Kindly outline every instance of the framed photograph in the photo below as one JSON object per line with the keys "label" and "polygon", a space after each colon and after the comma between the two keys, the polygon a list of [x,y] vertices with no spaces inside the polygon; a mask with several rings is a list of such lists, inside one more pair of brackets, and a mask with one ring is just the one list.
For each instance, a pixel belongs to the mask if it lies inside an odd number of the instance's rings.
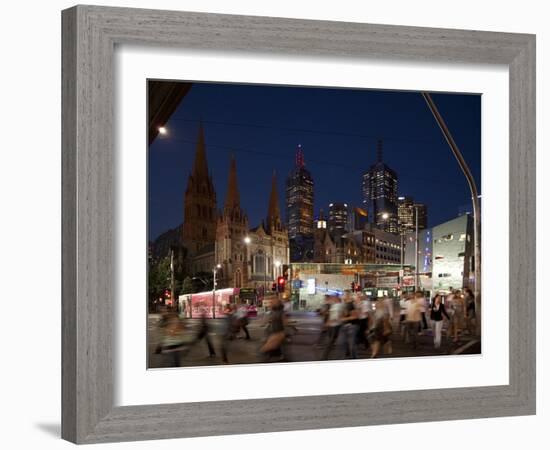
{"label": "framed photograph", "polygon": [[63,303],[62,436],[75,443],[91,443],[535,414],[535,39],[533,35],[88,6],[76,6],[62,12],[63,144]]}

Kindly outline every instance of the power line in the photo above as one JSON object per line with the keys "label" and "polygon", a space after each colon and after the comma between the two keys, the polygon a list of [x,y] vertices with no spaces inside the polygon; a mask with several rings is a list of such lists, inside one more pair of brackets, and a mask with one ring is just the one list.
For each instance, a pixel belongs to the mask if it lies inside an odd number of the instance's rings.
{"label": "power line", "polygon": [[[273,159],[281,160],[281,154],[263,151],[247,148],[214,144],[209,143],[207,147],[214,147],[224,149],[231,152],[253,154]],[[348,165],[337,162],[312,159],[308,157],[308,164],[336,167],[350,171],[353,171],[362,174],[367,170],[353,165]],[[438,179],[432,176],[430,177],[424,177],[415,175],[415,179],[426,182],[435,183],[439,185],[443,183],[460,187],[467,187],[461,183],[456,182],[446,179]],[[197,141],[180,138],[169,138],[171,142],[178,142],[196,145]],[[292,155],[289,151],[288,156],[291,157]]]}
{"label": "power line", "polygon": [[372,140],[396,141],[411,142],[426,144],[426,143],[437,144],[441,144],[441,141],[424,139],[391,137],[380,135],[359,134],[333,130],[316,130],[304,128],[296,128],[271,125],[236,122],[230,122],[207,120],[194,119],[176,118],[172,117],[168,122],[179,122],[198,123],[227,126],[254,128],[276,130],[280,130],[297,133],[322,134],[326,135],[343,136],[367,139]]}

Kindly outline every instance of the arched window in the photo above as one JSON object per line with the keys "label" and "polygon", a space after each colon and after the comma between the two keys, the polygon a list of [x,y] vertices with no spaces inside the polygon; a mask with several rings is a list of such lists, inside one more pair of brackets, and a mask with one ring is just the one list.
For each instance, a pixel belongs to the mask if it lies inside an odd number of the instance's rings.
{"label": "arched window", "polygon": [[254,272],[257,273],[262,274],[266,273],[266,262],[264,253],[262,250],[258,250],[258,251],[254,256]]}

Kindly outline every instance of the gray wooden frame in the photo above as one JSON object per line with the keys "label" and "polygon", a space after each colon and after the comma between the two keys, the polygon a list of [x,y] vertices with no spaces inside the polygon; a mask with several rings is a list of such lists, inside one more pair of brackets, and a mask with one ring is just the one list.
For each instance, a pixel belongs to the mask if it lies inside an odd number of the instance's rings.
{"label": "gray wooden frame", "polygon": [[[85,443],[246,433],[535,414],[535,39],[532,35],[335,22],[86,6],[77,6],[62,12],[62,176],[62,234],[62,438],[78,443]],[[314,55],[335,58],[389,58],[399,60],[504,64],[509,67],[510,95],[510,300],[510,377],[508,385],[483,387],[251,400],[114,407],[112,355],[114,295],[113,224],[114,209],[113,54],[115,45],[123,43],[289,55]]]}

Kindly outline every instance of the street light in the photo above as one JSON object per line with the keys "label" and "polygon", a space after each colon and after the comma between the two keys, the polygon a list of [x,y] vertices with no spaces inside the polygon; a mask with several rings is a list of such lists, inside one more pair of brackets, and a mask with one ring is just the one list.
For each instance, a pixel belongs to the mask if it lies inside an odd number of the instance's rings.
{"label": "street light", "polygon": [[475,180],[464,158],[452,136],[445,122],[433,100],[430,94],[426,92],[421,93],[428,106],[458,163],[465,177],[471,193],[474,219],[474,290],[476,321],[476,331],[478,335],[481,333],[480,325],[481,325],[481,264],[481,246],[480,242],[481,236],[481,223],[479,197]]}
{"label": "street light", "polygon": [[[276,275],[274,276],[274,280],[276,279],[278,280],[277,276],[279,275],[279,269],[281,265],[281,261],[277,260],[274,263],[274,264],[276,268]],[[277,292],[277,297],[279,297],[279,284],[277,280],[277,287],[276,294]]]}
{"label": "street light", "polygon": [[217,282],[216,279],[217,271],[222,268],[221,264],[217,264],[212,270],[213,274],[213,303],[212,318],[215,318],[215,309],[216,305],[215,294]]}
{"label": "street light", "polygon": [[167,135],[168,131],[166,127],[164,126],[159,126],[158,129],[158,133],[161,135]]}

